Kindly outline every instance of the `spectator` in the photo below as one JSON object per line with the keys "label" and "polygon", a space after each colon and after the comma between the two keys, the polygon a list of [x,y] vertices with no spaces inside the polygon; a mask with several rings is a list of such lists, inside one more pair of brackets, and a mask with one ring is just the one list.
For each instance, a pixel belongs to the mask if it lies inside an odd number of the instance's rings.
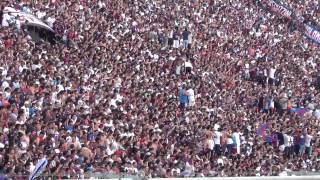
{"label": "spectator", "polygon": [[186,92],[186,93],[188,97],[188,106],[190,107],[194,107],[196,103],[195,99],[196,100],[194,89],[193,90],[192,86],[189,86]]}
{"label": "spectator", "polygon": [[179,97],[180,107],[181,109],[185,109],[188,105],[188,103],[189,101],[187,92],[185,88],[185,87],[184,83],[181,88],[179,90]]}
{"label": "spectator", "polygon": [[311,156],[312,151],[312,147],[311,145],[313,137],[314,136],[310,135],[312,131],[311,129],[308,129],[306,133],[305,131],[304,140],[305,138],[305,144],[304,144],[306,152],[308,156]]}
{"label": "spectator", "polygon": [[183,46],[186,50],[188,48],[189,42],[189,38],[190,34],[188,30],[187,29],[186,27],[185,30],[184,30],[182,35],[183,37]]}

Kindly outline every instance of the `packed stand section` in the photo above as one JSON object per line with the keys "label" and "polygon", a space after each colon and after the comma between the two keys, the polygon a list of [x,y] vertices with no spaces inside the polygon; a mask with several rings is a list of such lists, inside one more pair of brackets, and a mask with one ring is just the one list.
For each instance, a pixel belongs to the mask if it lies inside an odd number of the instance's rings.
{"label": "packed stand section", "polygon": [[[319,46],[302,35],[298,30],[288,33],[290,26],[275,15],[264,10],[251,0],[217,0],[213,1],[199,0],[88,0],[72,1],[52,0],[47,3],[9,0],[0,3],[2,8],[9,6],[35,15],[54,29],[60,40],[55,45],[47,42],[35,43],[22,28],[17,30],[16,25],[3,22],[0,31],[0,92],[0,128],[0,171],[9,176],[29,175],[33,171],[38,160],[45,157],[49,160],[44,174],[68,178],[78,178],[95,172],[137,174],[148,177],[196,177],[219,176],[262,176],[285,175],[297,171],[320,171],[319,121],[320,117],[319,91],[320,77],[318,73],[319,65]],[[285,3],[307,17],[319,17],[319,6],[314,6],[318,1],[287,1]]]}

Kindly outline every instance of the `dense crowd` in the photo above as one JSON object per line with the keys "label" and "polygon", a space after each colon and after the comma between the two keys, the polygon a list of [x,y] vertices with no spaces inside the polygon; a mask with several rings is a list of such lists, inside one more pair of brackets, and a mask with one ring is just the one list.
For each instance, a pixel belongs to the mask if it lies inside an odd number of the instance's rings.
{"label": "dense crowd", "polygon": [[[10,6],[35,15],[54,29],[60,40],[54,44],[46,42],[34,42],[27,32],[17,30],[15,25],[1,25],[0,30],[0,124],[0,171],[8,176],[29,175],[33,170],[38,160],[44,157],[49,161],[44,173],[75,179],[95,172],[137,174],[148,177],[196,177],[219,176],[262,176],[285,175],[297,171],[320,172],[319,122],[320,118],[319,69],[319,47],[297,30],[290,31],[289,23],[258,6],[255,0],[64,0],[36,1],[8,1],[2,1],[0,7]],[[319,4],[317,0],[283,0],[287,6],[297,11],[298,15],[319,22]]]}

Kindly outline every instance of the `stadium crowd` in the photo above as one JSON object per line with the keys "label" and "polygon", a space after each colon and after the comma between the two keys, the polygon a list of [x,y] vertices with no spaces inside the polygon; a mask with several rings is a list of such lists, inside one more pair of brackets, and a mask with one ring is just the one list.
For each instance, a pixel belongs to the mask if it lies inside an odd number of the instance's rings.
{"label": "stadium crowd", "polygon": [[[15,26],[2,22],[0,29],[0,166],[1,172],[9,176],[28,175],[33,171],[38,160],[45,157],[49,160],[44,173],[67,178],[78,178],[94,172],[137,174],[148,177],[196,177],[219,176],[265,176],[284,175],[297,171],[320,172],[319,122],[320,118],[319,69],[319,46],[302,35],[297,28],[290,32],[291,25],[277,16],[259,7],[254,0],[79,0],[24,1],[1,1],[1,8],[8,6],[34,14],[52,27],[61,40],[53,45],[45,41],[37,43],[24,31],[17,31]],[[319,18],[320,8],[317,0],[283,0],[303,18]]]}

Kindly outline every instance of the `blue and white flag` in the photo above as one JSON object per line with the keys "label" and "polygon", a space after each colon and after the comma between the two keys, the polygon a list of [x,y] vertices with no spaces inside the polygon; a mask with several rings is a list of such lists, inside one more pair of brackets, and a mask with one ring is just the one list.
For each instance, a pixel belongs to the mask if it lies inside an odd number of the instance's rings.
{"label": "blue and white flag", "polygon": [[306,36],[312,40],[316,43],[320,45],[320,32],[319,28],[314,27],[316,26],[310,26],[312,25],[305,24],[305,33],[304,31],[305,36]]}
{"label": "blue and white flag", "polygon": [[41,175],[48,163],[48,161],[45,157],[41,159],[37,162],[37,163],[34,170],[33,171],[30,175],[29,178],[29,180],[33,180],[39,176],[40,175]]}

